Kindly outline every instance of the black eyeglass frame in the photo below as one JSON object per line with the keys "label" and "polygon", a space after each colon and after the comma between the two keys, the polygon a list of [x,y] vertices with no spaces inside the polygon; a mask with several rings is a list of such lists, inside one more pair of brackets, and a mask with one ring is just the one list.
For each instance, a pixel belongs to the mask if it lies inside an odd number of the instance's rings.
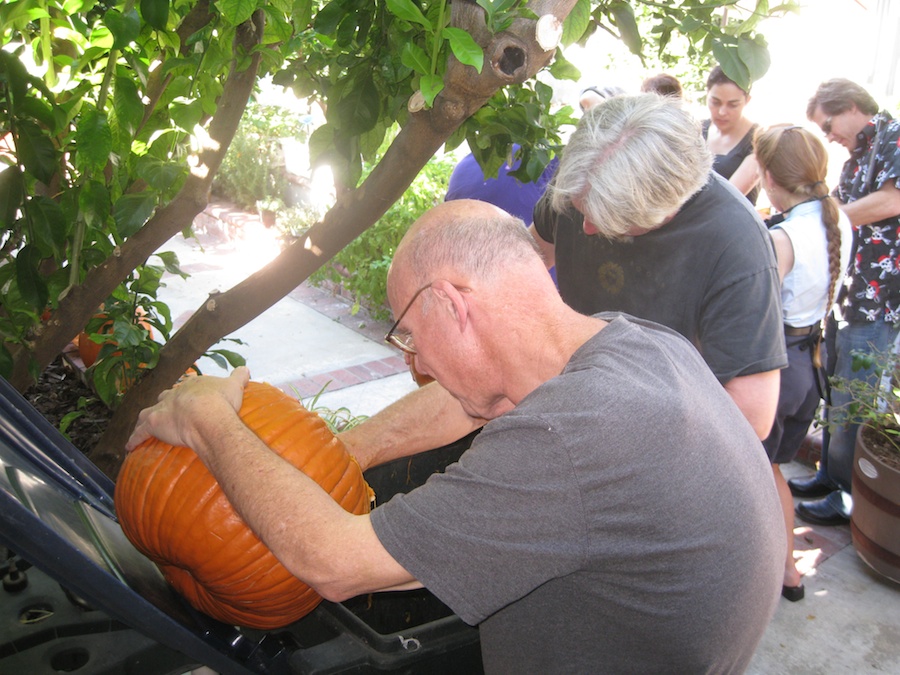
{"label": "black eyeglass frame", "polygon": [[[416,291],[407,305],[402,311],[394,323],[385,335],[384,340],[386,343],[394,346],[400,349],[405,353],[411,356],[415,356],[417,352],[414,345],[407,344],[402,338],[395,333],[401,321],[411,308],[418,297],[426,290],[432,287],[435,282],[434,280]],[[456,284],[452,284],[459,292],[469,292],[471,289],[467,287],[457,286]],[[412,338],[411,334],[407,339]]]}
{"label": "black eyeglass frame", "polygon": [[416,291],[412,298],[385,335],[384,340],[387,344],[390,344],[400,349],[407,354],[412,355],[416,355],[416,350],[414,346],[407,344],[395,333],[401,321],[411,308],[416,299],[426,290],[430,288],[434,282],[431,282]]}

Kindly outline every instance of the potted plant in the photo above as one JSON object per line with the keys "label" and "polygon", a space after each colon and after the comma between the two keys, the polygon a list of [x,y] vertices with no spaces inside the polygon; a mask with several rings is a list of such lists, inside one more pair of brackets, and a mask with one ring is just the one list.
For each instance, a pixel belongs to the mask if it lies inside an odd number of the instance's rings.
{"label": "potted plant", "polygon": [[890,352],[853,352],[853,370],[872,369],[881,375],[867,379],[853,380],[833,379],[832,388],[849,393],[850,403],[843,408],[832,408],[831,424],[856,423],[860,425],[855,448],[852,479],[853,508],[851,518],[851,533],[854,546],[860,558],[877,572],[900,584],[900,355]]}
{"label": "potted plant", "polygon": [[270,228],[276,224],[278,212],[284,208],[284,204],[280,198],[270,197],[257,200],[256,205],[261,221],[265,227]]}

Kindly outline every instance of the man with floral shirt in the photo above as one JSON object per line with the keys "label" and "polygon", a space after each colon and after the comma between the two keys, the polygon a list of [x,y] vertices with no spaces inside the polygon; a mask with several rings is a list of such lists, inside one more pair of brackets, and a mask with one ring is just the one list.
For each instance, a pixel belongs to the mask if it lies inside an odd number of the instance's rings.
{"label": "man with floral shirt", "polygon": [[[877,103],[866,90],[849,80],[837,78],[822,83],[808,103],[807,116],[822,129],[829,141],[841,144],[851,152],[834,193],[854,227],[854,254],[833,314],[826,328],[828,375],[845,379],[863,379],[877,376],[871,371],[852,371],[852,351],[886,351],[893,348],[900,319],[900,140],[900,124],[887,111],[880,111]],[[849,496],[855,439],[859,425],[847,424],[825,433],[819,470],[813,478],[788,481],[794,496],[822,499],[799,502],[796,515],[809,522],[826,525],[848,523],[852,502]],[[848,402],[849,396],[844,392],[833,391],[831,405],[837,407]]]}

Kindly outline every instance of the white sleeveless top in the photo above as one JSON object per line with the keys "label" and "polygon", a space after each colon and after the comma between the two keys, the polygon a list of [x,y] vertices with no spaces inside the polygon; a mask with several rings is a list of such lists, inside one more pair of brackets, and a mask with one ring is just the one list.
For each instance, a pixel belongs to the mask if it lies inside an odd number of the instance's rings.
{"label": "white sleeveless top", "polygon": [[[771,229],[782,229],[791,241],[794,255],[794,265],[782,282],[783,320],[786,326],[805,327],[818,323],[830,309],[827,305],[830,283],[826,231],[821,219],[822,205],[819,200],[795,205],[783,222]],[[839,210],[839,227],[841,234],[841,279],[849,261],[852,232],[850,221],[843,212]]]}

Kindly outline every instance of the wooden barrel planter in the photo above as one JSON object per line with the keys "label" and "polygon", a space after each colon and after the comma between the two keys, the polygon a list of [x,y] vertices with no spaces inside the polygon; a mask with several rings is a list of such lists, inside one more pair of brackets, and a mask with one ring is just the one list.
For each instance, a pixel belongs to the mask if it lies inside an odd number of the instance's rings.
{"label": "wooden barrel planter", "polygon": [[900,584],[900,470],[884,461],[872,451],[866,437],[877,432],[863,426],[859,431],[855,448],[852,482],[853,508],[851,518],[852,541],[860,558],[878,573]]}

